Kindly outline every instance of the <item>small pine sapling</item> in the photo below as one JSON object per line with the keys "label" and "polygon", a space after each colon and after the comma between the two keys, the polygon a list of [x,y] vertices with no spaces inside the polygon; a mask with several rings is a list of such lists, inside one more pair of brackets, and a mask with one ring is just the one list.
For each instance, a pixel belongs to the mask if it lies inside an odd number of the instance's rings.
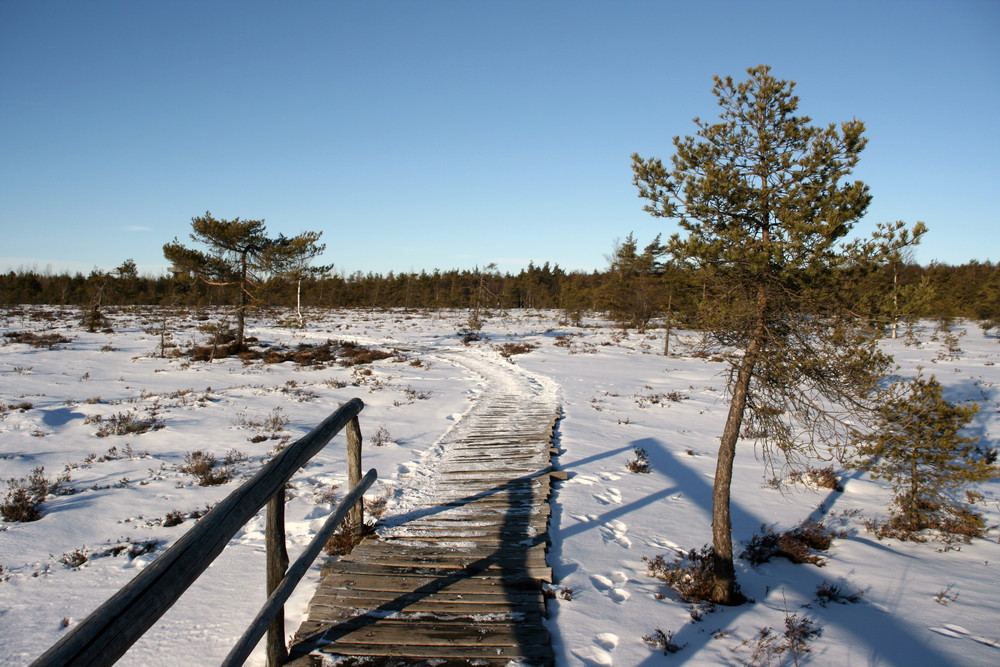
{"label": "small pine sapling", "polygon": [[892,486],[894,495],[889,511],[891,519],[878,530],[880,535],[920,541],[919,531],[932,528],[952,536],[958,535],[967,539],[982,536],[986,527],[983,517],[972,510],[969,504],[977,495],[966,488],[971,484],[988,480],[1000,474],[1000,469],[983,457],[975,444],[978,438],[959,435],[978,411],[978,404],[956,405],[944,399],[941,385],[933,375],[929,379],[913,378],[907,390],[880,408],[881,428],[869,436],[859,449],[861,457],[859,468],[869,471],[873,478],[887,480]]}
{"label": "small pine sapling", "polygon": [[634,448],[635,458],[626,461],[626,469],[633,473],[642,473],[646,474],[651,473],[651,467],[648,458],[648,453],[644,448],[636,447]]}

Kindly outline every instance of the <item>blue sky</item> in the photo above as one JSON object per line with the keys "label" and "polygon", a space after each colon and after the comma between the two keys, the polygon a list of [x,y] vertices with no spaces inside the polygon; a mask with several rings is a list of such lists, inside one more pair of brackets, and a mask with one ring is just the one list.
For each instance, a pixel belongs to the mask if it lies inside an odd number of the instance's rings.
{"label": "blue sky", "polygon": [[693,133],[692,117],[714,118],[713,73],[744,79],[746,68],[766,62],[778,77],[797,81],[802,112],[821,124],[858,118],[865,121],[870,142],[854,175],[870,184],[875,200],[857,230],[867,234],[877,221],[926,221],[930,230],[916,255],[918,262],[1000,261],[997,195],[1000,190],[1000,2],[992,0],[941,2],[721,2],[453,0],[278,2],[0,0],[0,269],[107,270],[132,257],[149,274],[163,271],[162,244],[176,237],[186,241],[191,218],[207,211],[224,218],[265,219],[270,232],[322,231],[327,250],[321,261],[347,273],[469,268],[495,263],[506,272],[549,261],[569,270],[602,269],[614,241],[633,231],[641,242],[677,230],[673,223],[645,215],[631,183],[630,153],[670,158],[673,135]]}

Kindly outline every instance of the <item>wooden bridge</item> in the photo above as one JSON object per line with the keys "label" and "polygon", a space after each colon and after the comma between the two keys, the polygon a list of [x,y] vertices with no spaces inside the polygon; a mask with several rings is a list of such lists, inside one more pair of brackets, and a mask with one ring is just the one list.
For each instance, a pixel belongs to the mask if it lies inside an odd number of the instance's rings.
{"label": "wooden bridge", "polygon": [[[427,487],[406,492],[422,499],[413,510],[389,519],[378,535],[363,542],[348,556],[328,563],[306,620],[298,632],[290,654],[285,650],[282,607],[336,528],[347,518],[353,530],[360,530],[363,509],[359,500],[377,477],[375,469],[361,476],[360,399],[351,399],[304,436],[286,448],[216,506],[158,558],[32,663],[32,667],[90,666],[105,667],[114,664],[164,614],[213,562],[240,528],[266,505],[267,601],[223,662],[226,667],[242,665],[266,632],[268,664],[312,665],[336,658],[337,664],[426,665],[552,665],[553,651],[543,622],[545,607],[542,583],[552,581],[545,558],[551,481],[564,478],[550,468],[552,440],[558,409],[553,397],[545,398],[538,380],[511,370],[497,374],[497,362],[465,359],[458,362],[482,374],[488,388],[467,416],[440,443],[443,453]],[[347,437],[349,492],[292,565],[288,563],[284,533],[284,493],[289,478],[343,430]]]}
{"label": "wooden bridge", "polygon": [[364,541],[349,555],[326,565],[320,585],[290,653],[293,666],[322,665],[322,656],[357,659],[360,664],[454,664],[505,665],[512,661],[533,665],[552,665],[553,656],[548,634],[543,624],[545,609],[542,582],[551,582],[551,571],[545,561],[549,507],[547,502],[554,473],[549,462],[554,425],[557,418],[555,407],[544,403],[524,404],[524,394],[497,395],[477,406],[447,441],[442,467],[435,471],[434,486],[420,508],[389,520],[377,539]]}

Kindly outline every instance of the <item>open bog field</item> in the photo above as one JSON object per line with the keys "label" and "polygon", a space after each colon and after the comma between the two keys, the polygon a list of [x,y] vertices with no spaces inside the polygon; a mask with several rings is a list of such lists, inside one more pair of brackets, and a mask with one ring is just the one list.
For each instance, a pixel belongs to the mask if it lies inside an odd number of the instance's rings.
{"label": "open bog field", "polygon": [[[726,410],[724,363],[687,354],[691,333],[682,331],[665,359],[661,331],[623,332],[598,319],[568,325],[557,312],[511,311],[488,316],[479,341],[462,342],[467,312],[334,310],[310,312],[305,330],[281,325],[286,314],[252,319],[248,331],[257,352],[244,358],[212,358],[221,310],[124,309],[107,313],[107,328],[87,333],[76,308],[10,306],[0,314],[0,478],[10,481],[2,489],[46,487],[38,521],[0,523],[0,664],[28,663],[150,562],[285,443],[300,437],[349,398],[362,398],[363,468],[376,467],[380,478],[367,497],[384,503],[384,522],[414,506],[442,453],[444,437],[486,392],[498,391],[512,373],[555,394],[562,408],[556,465],[570,473],[554,494],[548,562],[555,572],[547,620],[559,665],[659,665],[664,650],[642,638],[669,632],[687,664],[737,664],[751,661],[762,627],[782,631],[788,614],[808,615],[823,632],[811,642],[815,664],[991,664],[1000,660],[1000,479],[982,484],[980,510],[991,527],[985,538],[953,545],[879,540],[864,528],[867,519],[884,517],[891,493],[885,484],[829,461],[815,461],[815,469],[832,466],[843,491],[818,486],[810,475],[766,471],[751,442],[740,443],[733,492],[734,539],[744,545],[766,524],[785,530],[809,518],[823,519],[841,533],[818,566],[777,559],[756,566],[737,560],[741,586],[754,603],[715,611],[692,609],[649,574],[647,560],[709,543],[713,460]],[[242,530],[206,574],[124,659],[121,664],[212,665],[224,656],[264,601],[263,517],[259,515]],[[949,349],[930,323],[917,331],[917,343],[885,340],[905,375],[936,374],[951,401],[980,403],[980,411],[967,430],[989,449],[1000,440],[1000,343],[973,324],[955,324],[959,346]],[[292,480],[287,511],[290,557],[304,546],[346,486],[343,436],[339,436]],[[300,624],[318,574],[318,563],[285,610],[289,634]],[[835,601],[816,593],[832,587],[849,594]],[[641,449],[649,472],[633,472]]]}

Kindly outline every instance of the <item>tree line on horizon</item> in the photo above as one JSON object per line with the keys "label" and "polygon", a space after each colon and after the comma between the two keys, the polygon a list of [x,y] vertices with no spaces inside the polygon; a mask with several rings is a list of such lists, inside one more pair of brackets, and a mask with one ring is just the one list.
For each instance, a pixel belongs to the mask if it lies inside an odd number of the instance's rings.
{"label": "tree line on horizon", "polygon": [[[614,245],[608,268],[591,272],[567,271],[553,263],[531,264],[517,273],[499,272],[495,268],[376,273],[329,274],[304,277],[301,283],[301,304],[308,308],[435,309],[473,309],[478,301],[488,309],[557,309],[572,319],[588,314],[603,314],[624,327],[643,329],[670,310],[677,322],[696,326],[699,301],[709,297],[702,270],[673,267],[663,262],[658,238],[644,248],[638,248],[633,234]],[[128,259],[111,272],[55,273],[26,269],[0,273],[0,303],[8,306],[22,304],[91,307],[146,305],[169,306],[213,306],[233,303],[236,286],[212,286],[185,276],[140,276]],[[910,295],[906,316],[933,320],[962,318],[980,321],[1000,321],[1000,263],[972,261],[960,265],[903,263],[897,270],[897,288]],[[886,266],[863,284],[851,286],[867,316],[879,316],[878,302],[893,290],[893,268]],[[273,278],[261,285],[260,296],[271,307],[295,306],[297,282]]]}

